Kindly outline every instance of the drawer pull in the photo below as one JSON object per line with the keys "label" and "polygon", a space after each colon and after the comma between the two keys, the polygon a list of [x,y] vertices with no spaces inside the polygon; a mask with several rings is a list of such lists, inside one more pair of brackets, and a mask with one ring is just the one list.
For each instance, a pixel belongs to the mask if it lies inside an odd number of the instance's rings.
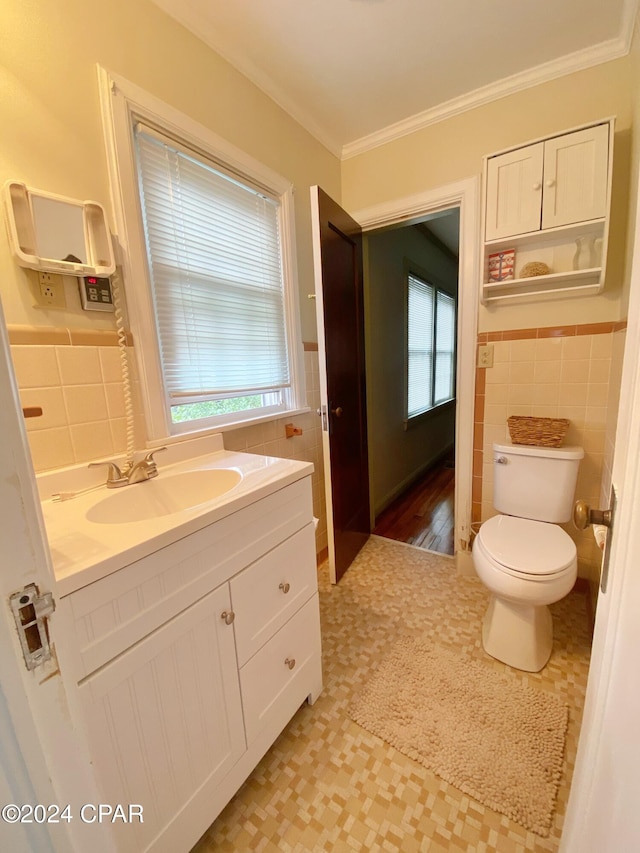
{"label": "drawer pull", "polygon": [[279,584],[279,589],[285,594],[287,594],[290,590],[290,584],[287,582],[283,582]]}
{"label": "drawer pull", "polygon": [[286,658],[285,661],[285,665],[291,670],[295,667],[296,663],[295,659],[293,658]]}
{"label": "drawer pull", "polygon": [[235,613],[232,611],[223,611],[221,615],[221,619],[228,625],[232,624],[235,618]]}

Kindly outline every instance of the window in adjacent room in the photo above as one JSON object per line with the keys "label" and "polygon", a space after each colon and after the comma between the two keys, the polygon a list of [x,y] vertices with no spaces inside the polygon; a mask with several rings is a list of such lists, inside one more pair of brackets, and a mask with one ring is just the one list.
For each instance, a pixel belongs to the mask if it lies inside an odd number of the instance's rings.
{"label": "window in adjacent room", "polygon": [[455,395],[455,356],[456,308],[453,296],[421,277],[410,272],[407,277],[407,298],[406,303],[407,321],[406,384],[406,423],[453,399]]}

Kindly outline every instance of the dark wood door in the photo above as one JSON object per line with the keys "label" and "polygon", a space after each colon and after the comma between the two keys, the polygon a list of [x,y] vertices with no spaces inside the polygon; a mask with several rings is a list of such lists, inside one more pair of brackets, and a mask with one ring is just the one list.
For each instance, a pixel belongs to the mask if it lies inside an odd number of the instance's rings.
{"label": "dark wood door", "polygon": [[330,478],[330,487],[327,491],[328,500],[329,556],[334,581],[338,581],[369,537],[370,525],[365,368],[362,256],[362,233],[359,225],[318,187],[312,187],[312,206],[314,210],[314,245],[316,268],[316,292],[320,341],[321,369],[324,354],[325,381],[321,387],[326,414],[323,420],[325,432],[325,478]]}

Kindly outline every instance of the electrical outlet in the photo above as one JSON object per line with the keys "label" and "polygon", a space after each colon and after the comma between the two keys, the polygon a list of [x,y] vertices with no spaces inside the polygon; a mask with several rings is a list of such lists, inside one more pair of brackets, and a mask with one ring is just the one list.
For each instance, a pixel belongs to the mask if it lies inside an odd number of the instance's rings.
{"label": "electrical outlet", "polygon": [[489,368],[493,367],[494,348],[492,344],[478,345],[478,357],[477,361],[478,367],[485,368]]}
{"label": "electrical outlet", "polygon": [[46,272],[39,272],[36,297],[37,306],[43,307],[66,308],[66,303],[63,276]]}

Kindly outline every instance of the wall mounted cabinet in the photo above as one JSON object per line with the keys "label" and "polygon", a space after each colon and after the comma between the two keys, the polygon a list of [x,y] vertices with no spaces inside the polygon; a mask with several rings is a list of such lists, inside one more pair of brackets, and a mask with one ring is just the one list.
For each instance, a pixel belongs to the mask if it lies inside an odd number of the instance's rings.
{"label": "wall mounted cabinet", "polygon": [[[599,292],[604,284],[610,201],[614,119],[576,129],[517,148],[486,157],[484,167],[484,261],[482,291],[484,301],[529,297],[534,294]],[[489,255],[515,250],[514,277],[504,280],[491,281],[489,269]],[[547,264],[549,274],[533,277],[519,277],[524,264],[535,261]]]}

